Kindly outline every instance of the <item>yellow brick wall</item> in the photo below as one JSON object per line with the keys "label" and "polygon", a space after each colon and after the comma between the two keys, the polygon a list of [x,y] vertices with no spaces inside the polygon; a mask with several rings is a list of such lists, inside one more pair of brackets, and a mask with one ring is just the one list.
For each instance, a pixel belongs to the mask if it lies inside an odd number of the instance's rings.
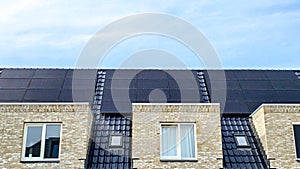
{"label": "yellow brick wall", "polygon": [[[59,103],[43,104],[45,103],[37,104],[21,104],[0,104],[0,155],[0,168],[84,168],[84,160],[78,160],[81,159],[85,159],[86,155],[91,124],[92,116],[89,109],[89,105],[84,103],[80,104],[70,103],[63,104]],[[23,144],[24,124],[26,122],[62,122],[62,128],[60,162],[36,162],[32,163],[21,162],[22,142]]]}
{"label": "yellow brick wall", "polygon": [[293,132],[293,123],[300,122],[300,105],[295,105],[273,104],[275,105],[267,104],[263,104],[256,112],[252,114],[252,120],[254,124],[266,152],[268,158],[273,158],[276,160],[270,160],[271,168],[300,168],[300,163],[296,159],[295,144]]}
{"label": "yellow brick wall", "polygon": [[[141,169],[151,168],[152,169],[156,168],[185,169],[189,168],[214,169],[223,168],[222,155],[222,147],[220,121],[220,108],[219,104],[162,104],[148,103],[142,104],[138,103],[133,105],[132,138],[132,156],[138,160],[134,160],[134,167]],[[197,156],[197,162],[164,162],[160,161],[160,126],[161,122],[195,122],[196,126]]]}

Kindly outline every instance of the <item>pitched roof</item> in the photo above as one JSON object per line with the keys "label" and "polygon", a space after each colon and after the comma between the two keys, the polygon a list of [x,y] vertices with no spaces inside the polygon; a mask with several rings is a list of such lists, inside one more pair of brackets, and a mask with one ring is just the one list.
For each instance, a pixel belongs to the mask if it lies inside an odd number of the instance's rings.
{"label": "pitched roof", "polygon": [[[0,69],[0,102],[71,102],[82,101],[91,103],[94,116],[92,132],[87,159],[87,168],[131,168],[131,122],[130,117],[131,103],[164,102],[174,103],[185,102],[195,103],[202,102],[220,102],[223,114],[221,119],[224,168],[266,168],[267,162],[259,140],[255,134],[255,130],[251,125],[248,117],[261,103],[300,103],[300,71],[286,70],[167,70],[98,70],[94,69],[88,70],[56,69]],[[107,151],[109,135],[115,133],[123,134],[126,138],[122,141],[125,146],[122,151]],[[234,138],[234,134],[245,134],[249,140],[250,149],[239,149]],[[225,73],[226,79],[215,78],[220,71]],[[226,100],[220,98],[226,91]]]}

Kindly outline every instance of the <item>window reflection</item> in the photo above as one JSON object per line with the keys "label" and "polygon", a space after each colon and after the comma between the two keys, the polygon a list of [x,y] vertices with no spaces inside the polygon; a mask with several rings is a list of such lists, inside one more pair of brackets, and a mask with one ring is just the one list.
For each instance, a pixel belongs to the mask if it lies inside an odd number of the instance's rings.
{"label": "window reflection", "polygon": [[26,146],[25,157],[40,157],[41,145],[42,127],[43,126],[29,126],[27,130],[27,135]]}
{"label": "window reflection", "polygon": [[45,148],[44,154],[44,158],[58,158],[59,151],[60,133],[60,125],[47,125],[46,128]]}

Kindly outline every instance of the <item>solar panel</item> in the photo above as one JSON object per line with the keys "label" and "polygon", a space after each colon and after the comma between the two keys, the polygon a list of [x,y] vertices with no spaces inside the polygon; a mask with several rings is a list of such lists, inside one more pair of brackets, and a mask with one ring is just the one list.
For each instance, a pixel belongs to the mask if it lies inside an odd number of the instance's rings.
{"label": "solar panel", "polygon": [[35,70],[33,69],[4,69],[1,74],[0,78],[32,78],[34,73],[35,73]]}
{"label": "solar panel", "polygon": [[62,88],[63,80],[65,79],[49,78],[44,78],[42,79],[32,79],[28,88],[31,89],[58,89]]}
{"label": "solar panel", "polygon": [[75,102],[88,102],[92,103],[94,95],[94,90],[88,89],[72,89],[74,90],[66,89],[62,89],[59,96],[58,100],[61,101],[70,102],[74,101]]}
{"label": "solar panel", "polygon": [[271,80],[297,80],[297,76],[294,73],[294,71],[282,70],[273,70],[271,71],[264,71],[264,74],[265,72],[267,78]]}
{"label": "solar panel", "polygon": [[133,88],[133,90],[123,89],[104,89],[103,98],[104,101],[115,101],[113,100],[120,101],[128,101],[129,98],[127,97],[130,97],[130,92],[132,96],[133,94],[133,97],[135,97],[134,94],[137,92],[135,92]]}
{"label": "solar panel", "polygon": [[226,104],[224,110],[225,112],[238,113],[249,113],[248,104],[247,106],[246,102],[242,101],[226,101]]}
{"label": "solar panel", "polygon": [[2,78],[0,81],[0,89],[26,89],[28,86],[31,79],[24,79],[8,78]]}
{"label": "solar panel", "polygon": [[286,102],[295,103],[295,102],[298,103],[300,102],[300,90],[276,90],[274,93],[278,94],[277,95],[276,99],[274,97],[274,100],[276,100],[280,101],[286,103]]}
{"label": "solar panel", "polygon": [[251,101],[272,101],[272,100],[277,98],[277,97],[274,91],[272,90],[243,90],[243,94],[244,94],[246,100]]}
{"label": "solar panel", "polygon": [[271,84],[274,89],[279,90],[300,90],[300,80],[274,80],[269,82],[271,83]]}
{"label": "solar panel", "polygon": [[197,79],[196,75],[196,71],[192,70],[168,70],[166,71],[169,75],[168,76],[169,79],[176,79],[174,80],[181,79],[191,80],[195,80]]}
{"label": "solar panel", "polygon": [[225,70],[205,70],[203,71],[204,75],[204,76],[206,80],[207,81],[216,81],[223,80],[221,81],[228,80],[237,80],[237,77],[235,75],[235,71]]}
{"label": "solar panel", "polygon": [[60,90],[54,89],[31,89],[27,90],[24,97],[24,101],[41,102],[56,102],[58,99],[60,92]]}
{"label": "solar panel", "polygon": [[62,69],[37,69],[33,77],[34,78],[65,78],[67,71],[68,70]]}
{"label": "solar panel", "polygon": [[67,79],[94,79],[96,78],[97,70],[95,69],[79,69],[75,70],[68,70],[66,76]]}
{"label": "solar panel", "polygon": [[101,112],[108,113],[130,113],[131,111],[131,103],[125,102],[120,102],[114,101],[116,102],[108,101],[103,101],[101,108]]}
{"label": "solar panel", "polygon": [[74,79],[66,78],[64,81],[63,85],[61,86],[65,89],[95,89],[95,79]]}
{"label": "solar panel", "polygon": [[1,89],[0,92],[0,102],[21,102],[23,101],[23,97],[25,93],[26,90],[22,89]]}
{"label": "solar panel", "polygon": [[236,75],[237,79],[242,80],[264,80],[266,79],[266,75],[265,75],[264,71],[256,70],[238,70],[240,71],[235,71],[235,77]]}
{"label": "solar panel", "polygon": [[273,88],[273,87],[270,82],[271,81],[263,80],[240,80],[239,83],[242,89],[246,89],[247,91],[247,89],[260,90],[272,90]]}
{"label": "solar panel", "polygon": [[167,79],[168,77],[168,73],[162,70],[146,70],[139,72],[137,76],[137,79]]}
{"label": "solar panel", "polygon": [[209,90],[213,90],[210,88],[212,88],[212,84],[215,89],[220,89],[224,90],[222,89],[237,90],[241,90],[241,89],[240,85],[238,81],[223,81],[217,80],[219,81],[206,81],[207,86]]}
{"label": "solar panel", "polygon": [[[118,88],[122,89],[137,88],[137,80],[133,79],[134,80],[128,79],[117,79],[111,80],[113,79],[108,79],[106,80],[105,81],[105,88]],[[113,87],[112,85],[113,82]]]}
{"label": "solar panel", "polygon": [[161,80],[155,79],[157,80],[146,79],[142,79],[144,80],[138,80],[137,83],[137,88],[140,89],[151,89],[164,88],[168,88],[168,81],[166,80]]}

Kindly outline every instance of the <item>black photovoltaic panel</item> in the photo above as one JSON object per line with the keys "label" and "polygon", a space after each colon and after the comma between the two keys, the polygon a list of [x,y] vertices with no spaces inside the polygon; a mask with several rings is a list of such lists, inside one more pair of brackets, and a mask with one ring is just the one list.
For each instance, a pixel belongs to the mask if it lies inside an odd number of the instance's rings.
{"label": "black photovoltaic panel", "polygon": [[[233,169],[237,168],[250,169],[263,169],[267,168],[266,159],[262,153],[261,154],[262,150],[258,147],[261,147],[261,143],[257,141],[257,140],[253,132],[250,124],[249,117],[245,116],[238,116],[223,116],[221,120],[222,143],[223,149],[223,162],[224,168]],[[242,149],[238,148],[236,142],[234,138],[235,134],[242,134],[246,136],[250,145],[250,148],[246,148]]]}
{"label": "black photovoltaic panel", "polygon": [[168,84],[169,84],[167,79],[160,79],[162,80],[156,79],[141,79],[137,81],[137,88],[140,89],[157,89],[168,88]]}
{"label": "black photovoltaic panel", "polygon": [[276,90],[275,92],[277,96],[277,98],[273,100],[275,101],[279,101],[283,103],[300,103],[300,90]]}
{"label": "black photovoltaic panel", "polygon": [[132,109],[131,106],[130,102],[128,103],[129,102],[117,101],[103,101],[101,105],[101,112],[106,113],[118,113],[120,112],[125,113],[129,113],[133,112],[130,110]]}
{"label": "black photovoltaic panel", "polygon": [[28,89],[25,94],[24,98],[24,102],[57,102],[59,97],[60,91],[59,89]]}
{"label": "black photovoltaic panel", "polygon": [[97,70],[95,69],[80,69],[76,70],[68,70],[66,74],[66,78],[69,79],[90,79],[94,80],[96,77]]}
{"label": "black photovoltaic panel", "polygon": [[196,71],[192,70],[166,70],[168,71],[164,71],[168,73],[168,78],[175,79],[182,79],[194,81],[196,78],[197,80]]}
{"label": "black photovoltaic panel", "polygon": [[272,90],[243,90],[244,96],[245,96],[245,100],[252,101],[269,101],[276,100],[277,97],[275,92]]}
{"label": "black photovoltaic panel", "polygon": [[67,71],[68,70],[62,69],[37,69],[35,72],[35,73],[33,77],[34,78],[65,78]]}
{"label": "black photovoltaic panel", "polygon": [[44,78],[42,79],[32,79],[29,86],[27,87],[30,89],[58,89],[62,88],[62,87],[64,80],[64,79],[60,78],[62,79],[52,78]]}
{"label": "black photovoltaic panel", "polygon": [[[220,99],[221,93],[218,96],[218,92],[222,92],[222,90],[226,89],[227,94],[225,103],[224,101],[221,105],[226,105],[224,112],[227,113],[238,112],[239,109],[241,113],[251,114],[260,104],[266,103],[300,103],[300,82],[294,72],[295,71],[286,71],[244,70],[225,70],[226,77],[228,77],[232,80],[227,79],[227,86],[222,86],[222,82],[224,85],[224,81],[220,81],[220,79],[215,79],[210,82],[208,75],[208,71],[204,71],[206,82],[210,96],[212,101],[217,102],[223,101]],[[210,74],[214,74],[216,77],[220,77],[216,74],[220,73],[220,70],[209,70]],[[249,112],[245,112],[245,105],[248,105]],[[211,88],[213,82],[216,89]],[[216,95],[212,96],[212,92],[216,92]]]}
{"label": "black photovoltaic panel", "polygon": [[68,89],[62,89],[58,98],[59,101],[66,102],[87,102],[91,103],[93,100],[94,94],[95,94],[94,90],[88,89],[72,89],[74,90]]}
{"label": "black photovoltaic panel", "polygon": [[[227,100],[224,108],[224,112],[231,113],[246,113],[250,112],[247,104],[245,101],[233,101]],[[223,109],[223,104],[220,106],[222,106],[221,109]]]}
{"label": "black photovoltaic panel", "polygon": [[270,82],[272,86],[275,90],[300,90],[300,80],[274,80],[270,81]]}
{"label": "black photovoltaic panel", "polygon": [[146,79],[156,79],[154,80],[163,79],[167,79],[168,77],[168,73],[164,72],[166,71],[160,70],[151,70],[143,71],[143,70],[139,72],[137,77],[136,78],[141,80]]}
{"label": "black photovoltaic panel", "polygon": [[132,100],[130,101],[136,100],[136,98],[137,90],[133,89],[127,90],[129,89],[104,89],[103,97],[103,101],[122,101],[126,102],[124,101],[128,101]]}
{"label": "black photovoltaic panel", "polygon": [[235,76],[236,76],[238,80],[265,80],[267,76],[265,75],[264,71],[256,70],[238,70],[240,71],[235,71]]}
{"label": "black photovoltaic panel", "polygon": [[270,81],[266,80],[240,80],[239,82],[240,86],[244,91],[244,89],[247,90],[273,90],[273,86],[271,85]]}
{"label": "black photovoltaic panel", "polygon": [[0,89],[26,89],[28,86],[31,79],[24,79],[18,78],[20,79],[12,78],[2,78],[0,81]]}
{"label": "black photovoltaic panel", "polygon": [[[266,103],[277,103],[275,102],[271,102],[257,101],[248,101],[244,102],[248,105],[249,112],[253,112],[257,109],[258,109],[261,104]],[[283,102],[278,102],[281,103]]]}
{"label": "black photovoltaic panel", "polygon": [[26,91],[25,89],[0,89],[0,102],[21,102],[23,101],[23,97]]}
{"label": "black photovoltaic panel", "polygon": [[272,70],[266,71],[262,70],[262,72],[264,72],[267,78],[268,79],[273,81],[274,80],[285,80],[283,81],[290,80],[297,80],[297,78],[294,73],[294,71],[284,70],[274,70],[270,71]]}
{"label": "black photovoltaic panel", "polygon": [[[136,103],[165,102],[173,103],[188,102],[197,103],[202,102],[202,94],[200,91],[198,79],[195,75],[197,71],[182,71],[172,70],[168,71],[158,70],[117,70],[115,73],[113,69],[106,71],[105,84],[103,94],[103,101],[107,102],[107,105],[103,105],[101,108],[101,112],[105,112],[109,111],[109,107],[114,110],[110,112],[115,112],[116,106],[113,102],[123,102],[119,105],[124,105],[122,109],[126,112],[131,112],[131,104],[132,102]],[[115,91],[116,95],[113,99],[111,91]],[[126,79],[131,76],[133,79]],[[130,102],[127,100],[129,96]],[[128,84],[130,85],[128,90]]]}
{"label": "black photovoltaic panel", "polygon": [[35,72],[35,69],[4,69],[1,74],[0,78],[17,78],[15,79],[24,78],[32,78]]}
{"label": "black photovoltaic panel", "polygon": [[137,88],[137,80],[135,79],[113,79],[115,80],[110,79],[106,79],[105,82],[105,87],[108,89],[112,88],[121,89]]}
{"label": "black photovoltaic panel", "polygon": [[62,86],[63,89],[92,89],[90,90],[95,89],[95,79],[73,79],[68,78],[64,79],[64,82]]}
{"label": "black photovoltaic panel", "polygon": [[239,81],[227,81],[215,80],[213,81],[206,81],[206,83],[208,87],[209,90],[212,90],[212,87],[214,87],[214,90],[220,90],[218,89],[224,90],[222,89],[235,90],[241,90],[241,85],[240,87]]}

